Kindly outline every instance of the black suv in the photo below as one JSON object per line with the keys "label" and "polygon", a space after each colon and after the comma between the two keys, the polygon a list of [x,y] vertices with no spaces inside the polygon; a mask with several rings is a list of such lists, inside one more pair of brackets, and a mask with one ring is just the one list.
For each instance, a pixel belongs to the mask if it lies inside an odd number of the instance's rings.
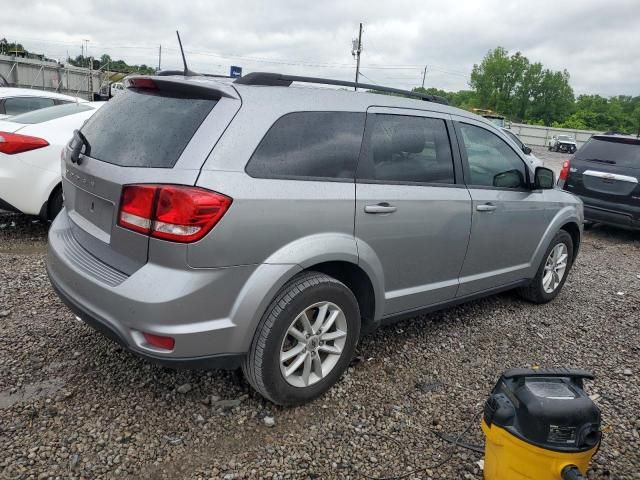
{"label": "black suv", "polygon": [[585,220],[640,230],[640,138],[620,135],[605,135],[594,135],[571,159],[564,162],[558,181],[560,187],[580,197],[584,203]]}

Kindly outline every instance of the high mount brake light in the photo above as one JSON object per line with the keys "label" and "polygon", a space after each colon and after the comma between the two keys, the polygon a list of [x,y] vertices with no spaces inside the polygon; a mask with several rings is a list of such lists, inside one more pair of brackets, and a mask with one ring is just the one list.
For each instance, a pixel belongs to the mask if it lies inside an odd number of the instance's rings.
{"label": "high mount brake light", "polygon": [[125,228],[153,237],[176,242],[187,243],[197,241],[206,235],[219,221],[224,215],[232,203],[232,199],[224,195],[201,188],[175,185],[128,185],[123,188],[118,218],[118,225]]}
{"label": "high mount brake light", "polygon": [[565,160],[562,166],[562,168],[559,175],[559,179],[565,181],[563,180],[567,180],[569,174],[570,166],[570,160]]}
{"label": "high mount brake light", "polygon": [[10,155],[29,151],[48,146],[49,144],[47,141],[41,138],[5,132],[0,132],[0,152],[6,154]]}
{"label": "high mount brake light", "polygon": [[143,77],[139,77],[137,78],[133,78],[127,79],[127,85],[126,83],[127,88],[153,89],[158,89],[157,84],[152,79]]}

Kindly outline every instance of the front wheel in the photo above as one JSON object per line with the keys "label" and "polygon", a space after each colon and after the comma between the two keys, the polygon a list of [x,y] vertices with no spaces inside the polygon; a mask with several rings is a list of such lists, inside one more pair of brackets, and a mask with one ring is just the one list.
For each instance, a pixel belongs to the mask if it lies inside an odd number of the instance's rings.
{"label": "front wheel", "polygon": [[564,230],[560,230],[555,236],[546,252],[542,262],[535,277],[528,286],[520,289],[519,294],[525,299],[538,304],[546,303],[554,299],[559,293],[565,282],[572,265],[573,253],[573,241],[569,233]]}
{"label": "front wheel", "polygon": [[248,354],[243,364],[243,372],[250,384],[262,395],[276,404],[288,406],[303,404],[320,396],[334,385],[348,366],[356,347],[360,330],[360,315],[358,303],[350,289],[336,279],[318,272],[306,272],[299,275],[284,286],[268,308],[257,328]]}

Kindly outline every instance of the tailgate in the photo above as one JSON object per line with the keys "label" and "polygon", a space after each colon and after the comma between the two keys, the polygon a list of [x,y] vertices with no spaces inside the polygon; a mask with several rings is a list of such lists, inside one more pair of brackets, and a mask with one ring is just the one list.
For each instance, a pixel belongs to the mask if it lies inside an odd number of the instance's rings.
{"label": "tailgate", "polygon": [[571,161],[569,176],[567,180],[567,190],[578,195],[622,204],[637,205],[640,197],[640,141],[623,137],[593,136],[574,157]]}
{"label": "tailgate", "polygon": [[148,261],[149,236],[117,226],[118,210],[124,185],[142,183],[195,185],[201,167],[215,144],[239,107],[240,102],[224,90],[224,84],[219,89],[203,88],[202,84],[193,85],[182,77],[174,78],[150,77],[144,85],[154,88],[129,88],[111,100],[90,119],[64,150],[62,164],[65,207],[70,219],[74,237],[83,247],[104,262],[129,275]]}

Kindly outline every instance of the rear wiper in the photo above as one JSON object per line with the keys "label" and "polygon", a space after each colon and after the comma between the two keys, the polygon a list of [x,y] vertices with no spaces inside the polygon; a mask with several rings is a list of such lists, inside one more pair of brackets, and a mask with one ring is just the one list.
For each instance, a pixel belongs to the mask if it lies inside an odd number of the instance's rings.
{"label": "rear wiper", "polygon": [[71,153],[71,159],[72,163],[81,164],[82,160],[80,156],[81,151],[83,146],[85,147],[84,155],[90,156],[91,148],[90,144],[86,138],[83,133],[78,130],[74,130],[73,135],[75,140],[76,139],[80,141],[76,141]]}
{"label": "rear wiper", "polygon": [[601,163],[612,164],[616,164],[616,162],[612,160],[599,159],[595,158],[590,158],[592,159],[584,159],[584,161],[596,162]]}

